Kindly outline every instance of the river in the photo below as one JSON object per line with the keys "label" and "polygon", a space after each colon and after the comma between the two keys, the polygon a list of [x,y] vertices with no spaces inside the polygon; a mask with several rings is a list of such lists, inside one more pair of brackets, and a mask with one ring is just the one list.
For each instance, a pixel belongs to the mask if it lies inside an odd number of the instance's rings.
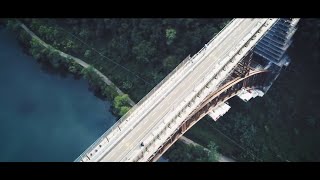
{"label": "river", "polygon": [[0,137],[1,141],[0,150],[0,161],[4,162],[27,161],[36,162],[59,161],[73,161],[105,131],[114,124],[116,119],[109,111],[110,107],[110,103],[97,98],[93,93],[88,90],[88,83],[84,80],[77,80],[70,74],[63,76],[56,74],[49,73],[38,64],[35,59],[24,53],[22,48],[13,34],[4,28],[0,28],[0,58],[1,62],[0,71]]}

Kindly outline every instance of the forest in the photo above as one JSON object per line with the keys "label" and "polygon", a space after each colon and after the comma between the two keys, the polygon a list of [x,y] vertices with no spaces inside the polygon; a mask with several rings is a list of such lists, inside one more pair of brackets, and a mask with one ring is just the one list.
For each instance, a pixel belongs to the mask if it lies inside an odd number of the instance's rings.
{"label": "forest", "polygon": [[174,144],[174,148],[170,148],[165,154],[165,158],[166,157],[172,162],[217,162],[219,158],[219,157],[218,150],[217,152],[218,147],[214,142],[210,142],[208,145],[207,150],[205,149],[201,146],[196,146],[188,144],[188,145],[180,141],[178,141]]}
{"label": "forest", "polygon": [[[293,38],[293,43],[288,52],[291,59],[291,64],[283,71],[265,96],[256,98],[246,103],[234,97],[230,102],[231,110],[216,122],[214,122],[208,118],[205,118],[195,125],[190,131],[186,133],[186,136],[205,146],[209,141],[214,140],[221,148],[222,144],[217,142],[222,140],[222,134],[228,138],[224,138],[224,142],[228,142],[222,151],[228,155],[240,161],[320,161],[320,143],[318,140],[320,136],[319,128],[320,124],[320,115],[319,111],[320,105],[320,88],[317,71],[320,67],[320,19],[301,19],[298,26],[298,30]],[[218,133],[209,130],[216,128],[222,133]],[[232,141],[228,141],[229,137]]]}
{"label": "forest", "polygon": [[[231,157],[238,161],[320,161],[320,144],[318,140],[320,136],[318,129],[320,125],[319,102],[317,101],[320,95],[317,71],[320,67],[320,19],[301,19],[296,33],[293,39],[293,43],[288,52],[291,58],[291,63],[281,74],[265,96],[261,98],[258,97],[246,103],[236,98],[230,100],[231,110],[216,122],[207,117],[204,118],[186,133],[187,137],[206,147],[213,141],[217,146],[217,150],[221,153]],[[124,92],[137,102],[169,73],[186,57],[195,53],[217,33],[221,30],[230,19],[173,19],[19,19],[43,40],[58,49],[81,59],[98,69],[114,82]],[[163,156],[168,157],[170,161],[201,161],[207,157],[199,157],[194,154],[203,154],[202,150],[195,150],[191,148],[182,148],[181,143],[177,143]],[[120,116],[129,109],[125,101],[126,97],[118,98],[114,95],[110,98],[116,100],[113,105]],[[38,46],[33,41],[33,46],[29,47],[34,56],[44,52],[32,50]],[[51,57],[47,57],[58,64],[62,62]],[[81,73],[86,77],[86,69]],[[176,159],[178,153],[184,155]],[[108,96],[111,92],[107,92],[103,95]]]}
{"label": "forest", "polygon": [[90,64],[108,77],[123,91],[130,96],[133,100],[137,102],[143,97],[170,72],[184,59],[190,54],[196,53],[206,43],[226,25],[228,19],[142,19],[21,19],[31,30],[46,42],[58,49],[81,59]]}

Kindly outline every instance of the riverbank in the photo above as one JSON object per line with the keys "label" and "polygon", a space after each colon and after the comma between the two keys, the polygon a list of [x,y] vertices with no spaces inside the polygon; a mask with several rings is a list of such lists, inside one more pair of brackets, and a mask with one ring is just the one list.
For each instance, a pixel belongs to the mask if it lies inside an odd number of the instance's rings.
{"label": "riverbank", "polygon": [[[129,97],[129,96],[124,93],[110,80],[105,76],[98,70],[93,67],[80,59],[65,53],[61,51],[56,49],[42,40],[29,29],[22,23],[17,21],[12,23],[12,29],[19,33],[19,38],[23,44],[29,47],[29,51],[32,56],[41,61],[48,61],[55,67],[66,66],[69,71],[70,72],[77,75],[82,75],[90,84],[99,95],[113,101],[113,108],[112,112],[120,118],[122,116],[135,104]],[[27,34],[30,38],[26,37]],[[17,28],[20,27],[21,29]]]}
{"label": "riverbank", "polygon": [[[46,43],[48,51],[44,50],[41,46],[44,46],[44,41],[40,41],[41,39],[37,36],[33,32],[33,36],[28,32],[25,36],[37,37],[39,38],[29,39],[25,40],[25,44],[29,45],[30,53],[41,61],[46,61],[50,62],[53,66],[57,67],[62,66],[66,66],[69,71],[73,73],[78,74],[82,76],[86,79],[92,84],[96,84],[101,87],[102,90],[96,90],[101,94],[107,97],[112,96],[108,98],[114,101],[113,105],[114,104],[118,104],[118,117],[123,114],[129,109],[127,105],[121,103],[124,101],[120,98],[117,99],[119,103],[115,103],[118,92],[113,91],[110,85],[106,87],[103,85],[107,83],[102,81],[101,80],[98,74],[98,78],[95,76],[96,72],[92,66],[87,66],[82,63],[80,59],[76,58],[80,61],[76,61],[71,55],[63,54],[57,49],[51,46]],[[21,32],[20,37],[22,39],[26,39],[23,32]],[[25,31],[27,26],[20,26]],[[147,90],[142,87],[141,86],[140,89]],[[209,128],[207,134],[211,131]],[[192,128],[190,131],[194,131]],[[197,134],[195,137],[199,137]],[[221,147],[225,147],[222,144]],[[171,64],[170,66],[175,67]],[[123,110],[121,113],[121,109]],[[209,138],[209,140],[213,138]]]}
{"label": "riverbank", "polygon": [[[31,36],[34,38],[42,45],[46,48],[48,49],[52,49],[52,51],[58,52],[60,56],[68,60],[73,59],[73,60],[84,68],[88,68],[91,66],[78,58],[72,56],[58,50],[54,49],[54,48],[43,41],[31,31],[22,23],[18,24]],[[105,76],[99,71],[97,69],[93,68],[93,71],[101,77],[104,82],[110,86],[114,87],[116,89],[117,93],[121,95],[122,96],[125,94],[118,88]],[[130,99],[129,98],[129,102],[131,106],[134,106],[136,104]],[[187,144],[190,144],[186,141],[181,141]],[[187,139],[189,138],[183,137],[181,138],[183,139]]]}
{"label": "riverbank", "polygon": [[72,74],[68,73],[63,74],[52,72],[50,68],[44,69],[43,65],[38,63],[34,58],[24,53],[22,47],[16,38],[16,34],[9,30],[4,28],[0,28],[0,57],[1,61],[0,72],[0,80],[3,84],[0,89],[0,138],[1,142],[0,155],[0,162],[71,162],[80,154],[96,139],[115,123],[116,119],[109,110],[112,103],[100,99],[93,95],[89,88],[87,81],[83,79],[75,80]]}

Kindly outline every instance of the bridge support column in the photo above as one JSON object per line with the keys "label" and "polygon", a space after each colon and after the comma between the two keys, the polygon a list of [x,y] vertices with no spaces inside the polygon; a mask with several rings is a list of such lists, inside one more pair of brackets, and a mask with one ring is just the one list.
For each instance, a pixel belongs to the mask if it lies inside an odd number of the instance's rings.
{"label": "bridge support column", "polygon": [[253,87],[259,86],[261,80],[266,77],[267,71],[260,71],[258,72],[251,72],[245,77],[239,77],[234,79],[230,82],[225,83],[217,90],[211,94],[207,96],[199,106],[193,110],[183,123],[178,127],[176,132],[170,137],[167,140],[162,146],[160,146],[154,155],[147,160],[150,161],[157,161],[164,152],[176,141],[188,130],[201,119],[212,110],[221,102],[221,103],[226,101],[241,91],[242,88],[250,89]]}
{"label": "bridge support column", "polygon": [[183,134],[186,130],[187,129],[186,122],[182,125],[181,130],[181,134]]}

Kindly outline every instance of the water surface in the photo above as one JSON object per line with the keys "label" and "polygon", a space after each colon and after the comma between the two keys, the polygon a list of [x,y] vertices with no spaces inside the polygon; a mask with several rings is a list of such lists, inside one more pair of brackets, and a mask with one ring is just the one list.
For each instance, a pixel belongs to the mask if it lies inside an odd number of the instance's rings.
{"label": "water surface", "polygon": [[97,98],[93,93],[88,90],[88,83],[84,80],[76,80],[69,74],[65,77],[47,72],[37,63],[35,59],[25,54],[15,37],[14,34],[3,28],[0,28],[0,104],[0,161],[73,161],[105,131],[114,124],[115,118],[109,111],[110,107],[110,103]]}

